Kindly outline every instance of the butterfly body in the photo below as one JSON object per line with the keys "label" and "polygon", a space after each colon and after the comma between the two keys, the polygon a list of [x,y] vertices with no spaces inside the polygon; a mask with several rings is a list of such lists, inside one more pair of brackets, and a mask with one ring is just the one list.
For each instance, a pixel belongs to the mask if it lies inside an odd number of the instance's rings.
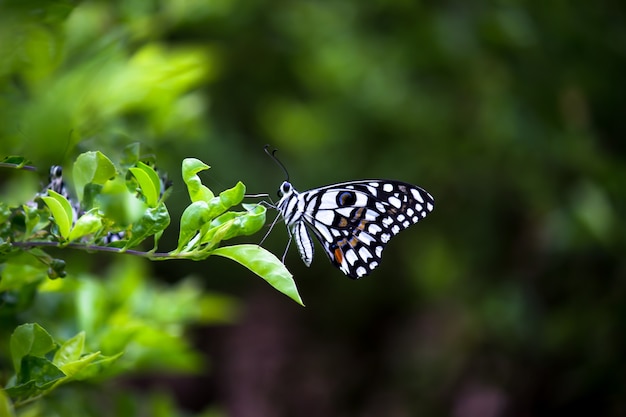
{"label": "butterfly body", "polygon": [[395,235],[425,217],[434,207],[434,198],[422,188],[404,182],[384,180],[360,180],[331,185],[302,192],[296,191],[288,181],[283,182],[279,190],[281,197],[276,206],[283,217],[291,236],[295,240],[303,262],[309,267],[313,257],[313,242],[307,230],[307,226],[320,242],[331,262],[350,278],[357,279],[367,275],[380,264],[383,249],[388,241]]}

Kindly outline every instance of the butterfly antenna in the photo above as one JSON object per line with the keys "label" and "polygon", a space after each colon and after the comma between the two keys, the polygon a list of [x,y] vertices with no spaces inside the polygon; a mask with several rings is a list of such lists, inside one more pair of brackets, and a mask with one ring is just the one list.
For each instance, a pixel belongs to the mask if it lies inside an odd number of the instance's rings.
{"label": "butterfly antenna", "polygon": [[286,176],[286,181],[289,181],[289,174],[286,168],[282,162],[275,156],[275,153],[279,150],[275,149],[271,152],[267,149],[271,146],[269,145],[265,145],[264,148],[265,153],[272,159],[281,167],[284,172]]}

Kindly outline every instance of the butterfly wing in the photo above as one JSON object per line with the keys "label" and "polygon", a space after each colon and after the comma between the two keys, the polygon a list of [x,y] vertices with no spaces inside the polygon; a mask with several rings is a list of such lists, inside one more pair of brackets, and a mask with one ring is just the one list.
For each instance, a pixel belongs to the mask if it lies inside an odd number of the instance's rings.
{"label": "butterfly wing", "polygon": [[385,245],[394,235],[416,223],[434,209],[434,198],[422,188],[404,182],[383,180],[363,180],[332,185],[304,192],[302,196],[306,202],[303,219],[319,240],[331,262],[349,277],[356,279],[367,275],[379,265]]}

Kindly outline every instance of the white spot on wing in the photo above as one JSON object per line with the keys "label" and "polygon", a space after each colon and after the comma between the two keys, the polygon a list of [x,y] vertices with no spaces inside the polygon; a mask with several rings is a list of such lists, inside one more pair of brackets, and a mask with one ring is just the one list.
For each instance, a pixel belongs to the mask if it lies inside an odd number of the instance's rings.
{"label": "white spot on wing", "polygon": [[393,234],[397,234],[400,230],[400,228],[397,224],[395,225],[391,228],[391,230]]}
{"label": "white spot on wing", "polygon": [[420,192],[419,191],[415,189],[411,189],[411,192],[415,199],[421,203],[425,202],[424,201],[422,197]]}
{"label": "white spot on wing", "polygon": [[401,206],[401,201],[396,197],[390,197],[388,200],[390,204],[397,208],[400,208]]}
{"label": "white spot on wing", "polygon": [[367,271],[363,266],[359,266],[356,270],[356,273],[358,277],[362,277],[362,276],[366,275]]}
{"label": "white spot on wing", "polygon": [[365,194],[356,192],[355,194],[356,198],[356,202],[355,200],[354,206],[361,207],[367,205],[367,197]]}
{"label": "white spot on wing", "polygon": [[335,217],[332,211],[328,210],[322,210],[317,212],[315,216],[316,220],[328,226],[331,226]]}
{"label": "white spot on wing", "polygon": [[349,265],[354,265],[354,264],[358,259],[358,258],[354,250],[353,249],[349,249],[345,252],[344,256]]}
{"label": "white spot on wing", "polygon": [[364,232],[360,232],[358,236],[358,240],[365,244],[369,246],[371,243],[375,241],[375,240],[376,239],[369,234]]}
{"label": "white spot on wing", "polygon": [[368,231],[373,234],[375,235],[381,232],[382,230],[382,228],[376,224],[373,223],[368,226]]}
{"label": "white spot on wing", "polygon": [[383,249],[383,247],[381,246],[377,246],[375,249],[375,253],[378,258],[381,258],[382,253]]}
{"label": "white spot on wing", "polygon": [[362,246],[359,250],[358,252],[362,260],[366,263],[369,258],[372,258],[372,255],[370,251],[364,246]]}
{"label": "white spot on wing", "polygon": [[343,216],[343,217],[350,218],[352,217],[352,213],[354,209],[350,207],[341,207],[343,208],[336,209],[336,212]]}
{"label": "white spot on wing", "polygon": [[427,209],[429,212],[433,210],[433,205],[431,203],[427,203]]}
{"label": "white spot on wing", "polygon": [[333,209],[337,207],[337,202],[336,202],[338,192],[334,191],[326,191],[321,197],[321,201],[318,210],[326,210]]}
{"label": "white spot on wing", "polygon": [[383,185],[383,189],[385,192],[389,192],[393,191],[394,188],[392,184],[388,183],[387,183]]}

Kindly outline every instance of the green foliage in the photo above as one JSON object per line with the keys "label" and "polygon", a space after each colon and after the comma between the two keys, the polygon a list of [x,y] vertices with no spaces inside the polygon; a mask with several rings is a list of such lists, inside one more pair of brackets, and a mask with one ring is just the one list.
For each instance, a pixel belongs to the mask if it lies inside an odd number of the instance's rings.
{"label": "green foliage", "polygon": [[[2,204],[0,235],[3,256],[0,266],[0,312],[9,308],[19,312],[32,303],[34,293],[45,286],[46,278],[65,277],[65,260],[53,258],[44,249],[52,247],[80,250],[123,253],[160,261],[178,259],[203,260],[214,254],[236,261],[263,278],[276,289],[302,304],[292,276],[275,256],[257,245],[218,246],[224,241],[258,232],[265,223],[265,206],[244,204],[244,211],[232,211],[233,207],[242,204],[246,187],[240,182],[216,196],[201,182],[197,173],[209,167],[197,159],[186,159],[181,166],[192,204],[181,215],[178,247],[170,252],[157,252],[158,240],[171,221],[162,193],[162,180],[152,165],[134,159],[138,153],[128,150],[122,167],[116,167],[110,159],[98,151],[80,154],[72,169],[82,197],[75,202],[50,189],[33,201],[14,207]],[[17,408],[48,394],[57,387],[68,382],[112,376],[124,370],[145,367],[171,368],[180,371],[194,371],[198,361],[175,336],[155,325],[183,322],[194,316],[200,321],[224,317],[229,308],[218,300],[200,296],[197,288],[182,286],[161,299],[158,293],[145,294],[139,279],[143,273],[130,270],[114,276],[106,285],[88,281],[73,284],[77,295],[74,306],[77,334],[59,343],[38,322],[17,326],[10,339],[10,357],[16,374],[5,384],[5,392]],[[149,299],[148,311],[127,314],[137,308],[135,301]],[[154,240],[154,248],[146,253],[137,247],[150,237]],[[12,158],[3,163],[23,167],[23,159]],[[117,298],[119,303],[128,303],[128,308],[121,308],[111,302]],[[106,242],[112,233],[121,240]],[[86,345],[98,347],[94,351],[86,350]],[[110,216],[115,211],[128,214]],[[185,311],[185,306],[201,311]],[[150,321],[140,322],[142,314]],[[95,341],[86,343],[87,335]]]}
{"label": "green foliage", "polygon": [[[262,204],[244,205],[245,210],[237,212],[229,210],[243,201],[246,187],[240,182],[216,196],[205,186],[201,184],[197,173],[208,168],[203,162],[192,158],[184,159],[182,176],[186,183],[192,203],[184,211],[181,217],[179,238],[177,248],[169,253],[156,253],[158,241],[170,222],[169,213],[160,195],[161,179],[152,167],[140,161],[127,168],[130,178],[123,170],[120,174],[112,162],[100,152],[86,152],[77,158],[73,171],[80,187],[89,198],[79,201],[75,206],[89,209],[76,220],[74,212],[78,211],[66,197],[52,190],[47,190],[47,195],[40,196],[49,212],[42,208],[36,212],[27,204],[17,208],[7,208],[4,230],[7,234],[0,236],[3,241],[10,242],[32,254],[43,263],[51,267],[51,275],[59,274],[59,260],[53,260],[36,246],[70,246],[75,249],[112,251],[121,253],[125,252],[155,260],[184,259],[203,260],[214,253],[237,261],[259,275],[280,291],[302,304],[291,275],[274,255],[259,247],[251,253],[248,246],[234,245],[226,252],[214,252],[221,242],[241,236],[249,236],[259,231],[265,223],[265,208]],[[113,205],[117,211],[135,213],[119,218],[109,216],[112,199],[128,203],[119,209],[119,205]],[[133,249],[149,238],[154,238],[154,248],[147,253]],[[113,233],[121,233],[121,240],[105,244],[105,239]],[[15,219],[21,219],[27,225],[23,230],[13,226]],[[254,258],[246,262],[245,256],[252,253]],[[123,178],[127,178],[125,188],[120,187]],[[140,198],[133,198],[135,192]],[[118,185],[108,186],[109,182]]]}
{"label": "green foliage", "polygon": [[122,353],[109,357],[104,356],[99,352],[88,353],[84,351],[85,343],[85,333],[81,332],[63,343],[59,344],[38,324],[31,323],[18,326],[9,340],[15,375],[11,381],[7,384],[5,392],[13,399],[16,407],[33,400],[48,393],[60,385],[73,380],[82,380],[92,378],[102,373],[113,361],[119,357]]}

